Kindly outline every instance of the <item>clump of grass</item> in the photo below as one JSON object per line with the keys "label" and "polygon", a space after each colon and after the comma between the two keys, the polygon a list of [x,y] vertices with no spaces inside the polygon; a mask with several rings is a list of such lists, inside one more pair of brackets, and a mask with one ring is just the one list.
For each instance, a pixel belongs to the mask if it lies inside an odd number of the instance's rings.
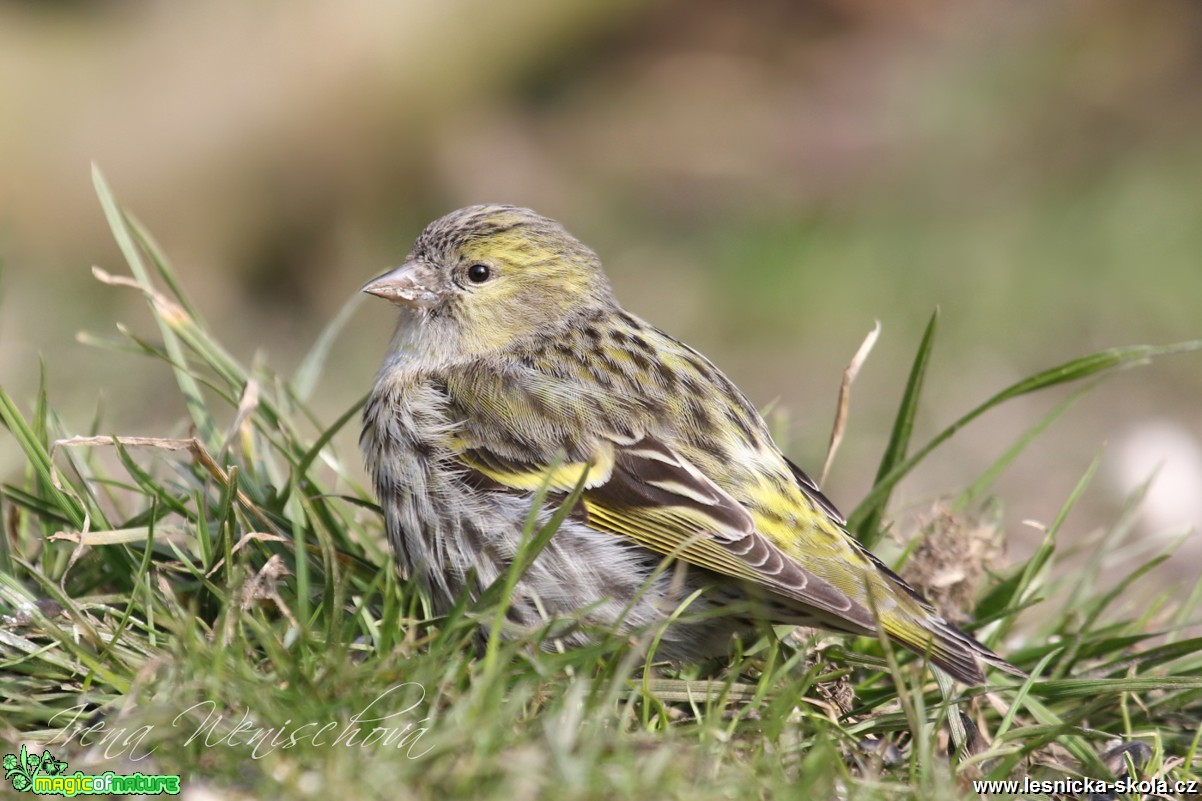
{"label": "clump of grass", "polygon": [[[332,325],[292,380],[235,361],[208,331],[149,237],[120,210],[97,175],[97,191],[133,275],[97,277],[144,293],[161,336],[153,343],[130,333],[110,346],[144,355],[174,373],[193,435],[175,439],[110,435],[98,419],[82,437],[65,430],[43,389],[26,412],[0,388],[0,419],[27,460],[24,475],[3,487],[5,534],[0,543],[0,738],[10,751],[47,749],[76,770],[183,774],[185,788],[209,786],[229,797],[499,798],[738,797],[955,798],[970,790],[969,780],[1073,776],[1199,779],[1197,720],[1202,716],[1202,641],[1181,634],[1199,621],[1200,588],[1182,602],[1167,591],[1133,618],[1115,609],[1126,588],[1170,555],[1141,551],[1126,517],[1102,534],[1084,571],[1060,577],[1056,541],[1094,469],[1090,467],[1030,559],[1001,575],[985,574],[983,592],[971,597],[976,633],[1032,675],[1030,682],[967,691],[947,707],[920,661],[869,639],[766,637],[716,669],[647,670],[649,639],[631,643],[600,631],[593,646],[568,652],[544,649],[556,625],[506,638],[481,634],[481,624],[502,620],[507,589],[520,564],[485,597],[434,620],[421,593],[397,579],[374,502],[331,442],[357,414],[358,403],[330,424],[317,421],[304,405],[337,327]],[[1015,395],[1091,377],[1202,343],[1117,349],[1076,360],[1008,387],[909,455],[911,428],[935,337],[933,317],[909,380],[875,488],[850,519],[865,542],[880,535],[891,488],[955,430]],[[951,504],[962,511],[980,503],[992,479],[1038,432],[1071,405],[1072,396],[1039,422]],[[948,758],[944,724],[950,709],[973,734],[967,756]],[[1102,582],[1103,555],[1121,546],[1138,566],[1116,586]],[[529,559],[555,528],[530,526]]]}

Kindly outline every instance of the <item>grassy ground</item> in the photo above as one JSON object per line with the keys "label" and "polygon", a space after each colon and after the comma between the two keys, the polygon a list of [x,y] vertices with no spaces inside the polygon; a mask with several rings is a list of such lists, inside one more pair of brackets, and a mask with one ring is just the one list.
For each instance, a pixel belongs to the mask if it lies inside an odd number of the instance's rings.
{"label": "grassy ground", "polygon": [[[1073,778],[1196,781],[1201,777],[1202,641],[1186,637],[1202,620],[1202,584],[1185,600],[1169,589],[1132,615],[1124,594],[1128,585],[1170,555],[1135,537],[1125,516],[1087,546],[1087,567],[1066,578],[1058,571],[1057,535],[1090,471],[1047,531],[1043,545],[1028,562],[993,571],[972,563],[980,582],[940,596],[977,620],[975,633],[1032,675],[1028,682],[994,675],[992,688],[965,690],[947,707],[921,661],[875,640],[779,634],[747,645],[726,664],[674,669],[654,664],[654,631],[632,643],[600,632],[594,648],[564,653],[540,649],[555,627],[506,639],[479,637],[479,623],[504,616],[504,586],[444,618],[430,619],[421,595],[398,580],[382,537],[378,508],[344,466],[359,455],[337,453],[329,442],[342,427],[357,425],[357,405],[335,421],[313,419],[305,405],[337,326],[331,326],[294,377],[236,363],[210,334],[146,236],[123,216],[99,181],[102,202],[133,277],[98,276],[143,291],[160,328],[161,342],[130,337],[108,345],[143,354],[174,375],[190,414],[177,440],[112,437],[98,418],[89,437],[66,438],[45,392],[24,408],[0,389],[0,418],[27,461],[24,474],[3,487],[5,533],[0,548],[0,752],[50,755],[85,773],[182,774],[184,793],[195,798],[349,797],[522,799],[531,798],[956,798],[974,795],[973,779]],[[876,487],[850,518],[863,540],[879,538],[892,486],[958,427],[1013,396],[1139,364],[1171,349],[1135,347],[1095,354],[1032,377],[989,399],[926,446],[908,442],[936,327],[933,319],[903,399]],[[945,591],[930,562],[988,525],[988,488],[995,468],[950,500],[934,547],[910,549],[906,570]],[[1132,570],[1119,585],[1101,582],[1103,555],[1124,554]],[[966,752],[949,757],[948,715],[960,715],[971,737]],[[1044,419],[1014,445],[1003,464],[1040,432]],[[530,555],[551,531],[531,531]]]}

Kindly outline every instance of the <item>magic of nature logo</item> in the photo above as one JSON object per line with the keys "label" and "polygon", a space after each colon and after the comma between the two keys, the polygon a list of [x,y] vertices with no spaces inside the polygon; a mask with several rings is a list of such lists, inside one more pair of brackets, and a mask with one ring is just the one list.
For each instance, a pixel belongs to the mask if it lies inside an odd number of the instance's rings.
{"label": "magic of nature logo", "polygon": [[19,754],[4,754],[2,761],[5,780],[9,782],[14,790],[42,795],[60,795],[69,797],[79,795],[127,795],[180,794],[180,775],[149,775],[138,772],[131,774],[117,774],[112,771],[92,775],[77,771],[69,774],[67,762],[55,758],[47,749],[40,756],[29,752],[26,745],[22,745]]}

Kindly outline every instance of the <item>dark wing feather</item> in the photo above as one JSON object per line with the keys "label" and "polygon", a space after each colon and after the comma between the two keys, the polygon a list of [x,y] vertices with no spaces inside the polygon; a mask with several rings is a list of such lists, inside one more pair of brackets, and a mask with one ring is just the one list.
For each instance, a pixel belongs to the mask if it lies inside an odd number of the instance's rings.
{"label": "dark wing feather", "polygon": [[[631,444],[602,441],[581,500],[584,522],[594,529],[629,538],[652,551],[764,587],[855,628],[871,632],[873,623],[870,611],[825,580],[808,571],[756,530],[754,519],[745,508],[671,448],[649,436]],[[513,491],[528,491],[548,474],[549,464],[525,464],[490,453],[478,445],[462,452],[462,465]],[[552,480],[553,488],[566,483],[575,472]]]}
{"label": "dark wing feather", "polygon": [[821,491],[817,484],[800,467],[785,457],[783,457],[797,482],[798,486],[805,495],[816,504],[835,522],[841,527],[846,526],[846,520],[834,504]]}

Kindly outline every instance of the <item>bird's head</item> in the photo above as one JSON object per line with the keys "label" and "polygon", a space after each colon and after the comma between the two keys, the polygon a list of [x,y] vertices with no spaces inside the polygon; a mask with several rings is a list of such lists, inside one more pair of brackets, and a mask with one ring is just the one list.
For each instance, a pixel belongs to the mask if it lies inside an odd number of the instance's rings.
{"label": "bird's head", "polygon": [[384,298],[405,308],[400,331],[411,347],[441,359],[473,358],[498,352],[523,339],[551,332],[582,314],[614,302],[598,257],[557,223],[528,209],[501,205],[480,205],[463,208],[431,223],[417,239],[410,254],[399,267],[369,282],[362,291]]}

